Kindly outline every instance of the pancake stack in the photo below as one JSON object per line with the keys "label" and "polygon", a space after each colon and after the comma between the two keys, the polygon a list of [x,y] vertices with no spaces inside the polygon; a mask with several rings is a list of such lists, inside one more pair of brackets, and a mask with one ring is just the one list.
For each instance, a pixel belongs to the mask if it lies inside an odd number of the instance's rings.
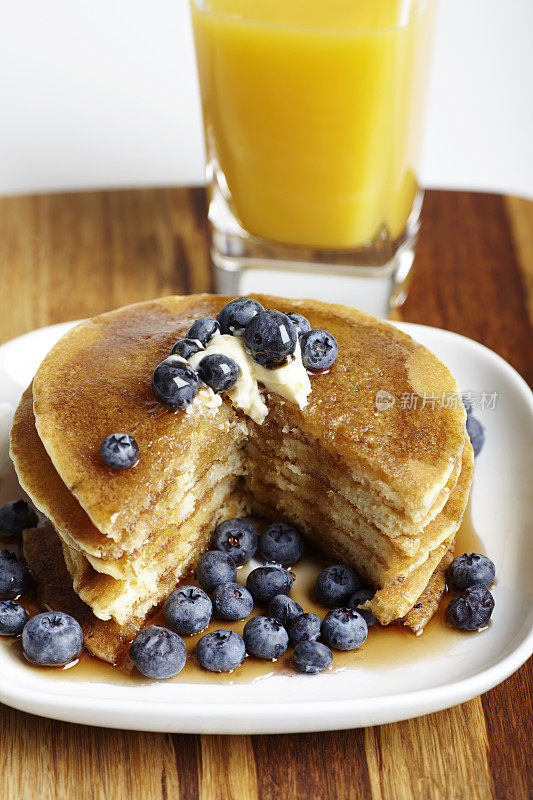
{"label": "pancake stack", "polygon": [[[269,412],[261,426],[233,407],[228,396],[217,409],[196,403],[186,412],[171,413],[155,400],[151,386],[152,371],[199,316],[214,316],[230,298],[208,295],[164,298],[104,314],[71,330],[48,354],[18,407],[12,431],[11,454],[22,486],[50,522],[26,535],[26,554],[49,605],[66,609],[79,602],[84,608],[86,644],[90,651],[110,662],[207,548],[214,526],[223,519],[253,513],[269,519],[282,518],[295,524],[330,558],[351,564],[378,590],[369,605],[383,625],[400,619],[418,632],[435,611],[444,587],[444,569],[467,503],[473,472],[473,453],[465,428],[466,416],[453,375],[432,353],[392,326],[346,306],[257,296],[264,307],[304,314],[315,328],[329,329],[339,343],[339,357],[329,371],[311,376],[311,393],[303,409],[277,395],[264,393]],[[130,433],[140,446],[140,461],[133,469],[114,471],[102,462],[98,449],[106,436],[117,431]],[[56,588],[46,590],[46,573]]]}

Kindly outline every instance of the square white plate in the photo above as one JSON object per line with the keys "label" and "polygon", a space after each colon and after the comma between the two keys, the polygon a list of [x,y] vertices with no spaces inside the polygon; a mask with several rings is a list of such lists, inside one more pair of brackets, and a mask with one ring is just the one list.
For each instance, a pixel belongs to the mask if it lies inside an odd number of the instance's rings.
{"label": "square white plate", "polygon": [[[432,350],[452,369],[463,392],[473,392],[475,413],[486,429],[486,443],[477,462],[471,502],[474,526],[497,568],[493,622],[482,634],[463,635],[447,652],[431,652],[410,663],[395,663],[392,651],[389,663],[365,668],[364,663],[346,671],[315,676],[278,676],[248,684],[153,683],[133,686],[70,680],[66,671],[63,681],[23,664],[10,647],[0,643],[0,701],[32,713],[73,722],[150,731],[243,734],[315,731],[358,727],[396,721],[432,712],[466,701],[490,689],[514,672],[533,651],[533,568],[531,535],[532,505],[533,399],[528,386],[504,360],[479,344],[450,332],[413,324],[398,325]],[[72,323],[48,327],[22,336],[0,347],[0,472],[6,463],[8,433],[14,408],[46,352],[71,327]],[[495,408],[480,408],[483,391],[490,406],[496,393]]]}

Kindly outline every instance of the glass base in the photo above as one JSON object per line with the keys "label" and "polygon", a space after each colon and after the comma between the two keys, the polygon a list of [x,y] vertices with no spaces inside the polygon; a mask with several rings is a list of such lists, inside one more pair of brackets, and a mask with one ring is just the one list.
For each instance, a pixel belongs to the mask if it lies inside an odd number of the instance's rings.
{"label": "glass base", "polygon": [[309,298],[354,306],[376,316],[385,317],[402,304],[406,298],[419,228],[423,191],[418,191],[404,234],[396,240],[389,239],[386,231],[363,247],[352,250],[320,250],[282,244],[261,239],[246,232],[235,218],[217,182],[208,180],[211,256],[215,270],[215,289],[220,294],[243,295],[253,293],[273,294],[291,298]]}

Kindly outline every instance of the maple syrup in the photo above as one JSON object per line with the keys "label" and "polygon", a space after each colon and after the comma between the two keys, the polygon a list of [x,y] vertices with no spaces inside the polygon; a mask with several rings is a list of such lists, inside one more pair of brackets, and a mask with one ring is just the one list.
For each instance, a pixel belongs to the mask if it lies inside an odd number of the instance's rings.
{"label": "maple syrup", "polygon": [[[333,672],[355,668],[369,668],[386,665],[393,657],[395,664],[415,661],[431,652],[439,653],[453,647],[454,642],[465,634],[450,626],[446,619],[445,610],[450,598],[449,592],[445,592],[438,610],[421,635],[416,636],[401,625],[382,626],[376,624],[370,628],[367,640],[359,650],[345,652],[334,651]],[[276,675],[297,675],[291,648],[274,663],[248,656],[242,665],[231,673],[211,673],[201,668],[196,659],[195,648],[197,641],[209,631],[224,628],[241,634],[246,620],[233,623],[214,619],[207,628],[196,636],[184,637],[188,653],[187,663],[181,673],[169,681],[185,683],[231,684],[252,682]],[[122,665],[110,665],[86,653],[82,654],[77,662],[61,668],[35,666],[24,660],[20,639],[14,640],[5,638],[5,644],[11,648],[29,669],[47,670],[47,677],[80,682],[94,681],[132,686],[153,682],[138,673],[127,658]],[[314,588],[317,575],[329,562],[317,552],[308,547],[303,557],[291,570],[295,578],[290,596],[308,612],[312,612],[323,618],[328,609],[320,605],[315,598]],[[472,524],[469,505],[456,537],[456,554],[467,552],[484,553],[483,545]],[[0,504],[25,496],[18,483],[14,470],[10,469],[0,476]],[[34,593],[30,592],[21,601],[30,615],[43,611]],[[0,538],[0,546],[21,553],[20,540]],[[238,581],[244,584],[251,566],[246,565],[239,567]],[[165,625],[163,615],[160,609],[150,620],[151,624]],[[266,609],[256,604],[253,614],[266,614]],[[190,575],[180,583],[197,583]]]}

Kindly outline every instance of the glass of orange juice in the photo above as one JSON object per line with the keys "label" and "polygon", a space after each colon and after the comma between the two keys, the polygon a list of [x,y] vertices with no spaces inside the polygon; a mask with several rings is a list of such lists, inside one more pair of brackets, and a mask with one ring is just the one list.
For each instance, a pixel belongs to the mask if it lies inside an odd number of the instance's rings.
{"label": "glass of orange juice", "polygon": [[384,316],[403,301],[414,256],[422,198],[417,179],[432,31],[436,0],[190,0],[202,99],[207,155],[207,183],[212,256],[218,291],[236,294],[274,290],[276,294],[339,300]]}

